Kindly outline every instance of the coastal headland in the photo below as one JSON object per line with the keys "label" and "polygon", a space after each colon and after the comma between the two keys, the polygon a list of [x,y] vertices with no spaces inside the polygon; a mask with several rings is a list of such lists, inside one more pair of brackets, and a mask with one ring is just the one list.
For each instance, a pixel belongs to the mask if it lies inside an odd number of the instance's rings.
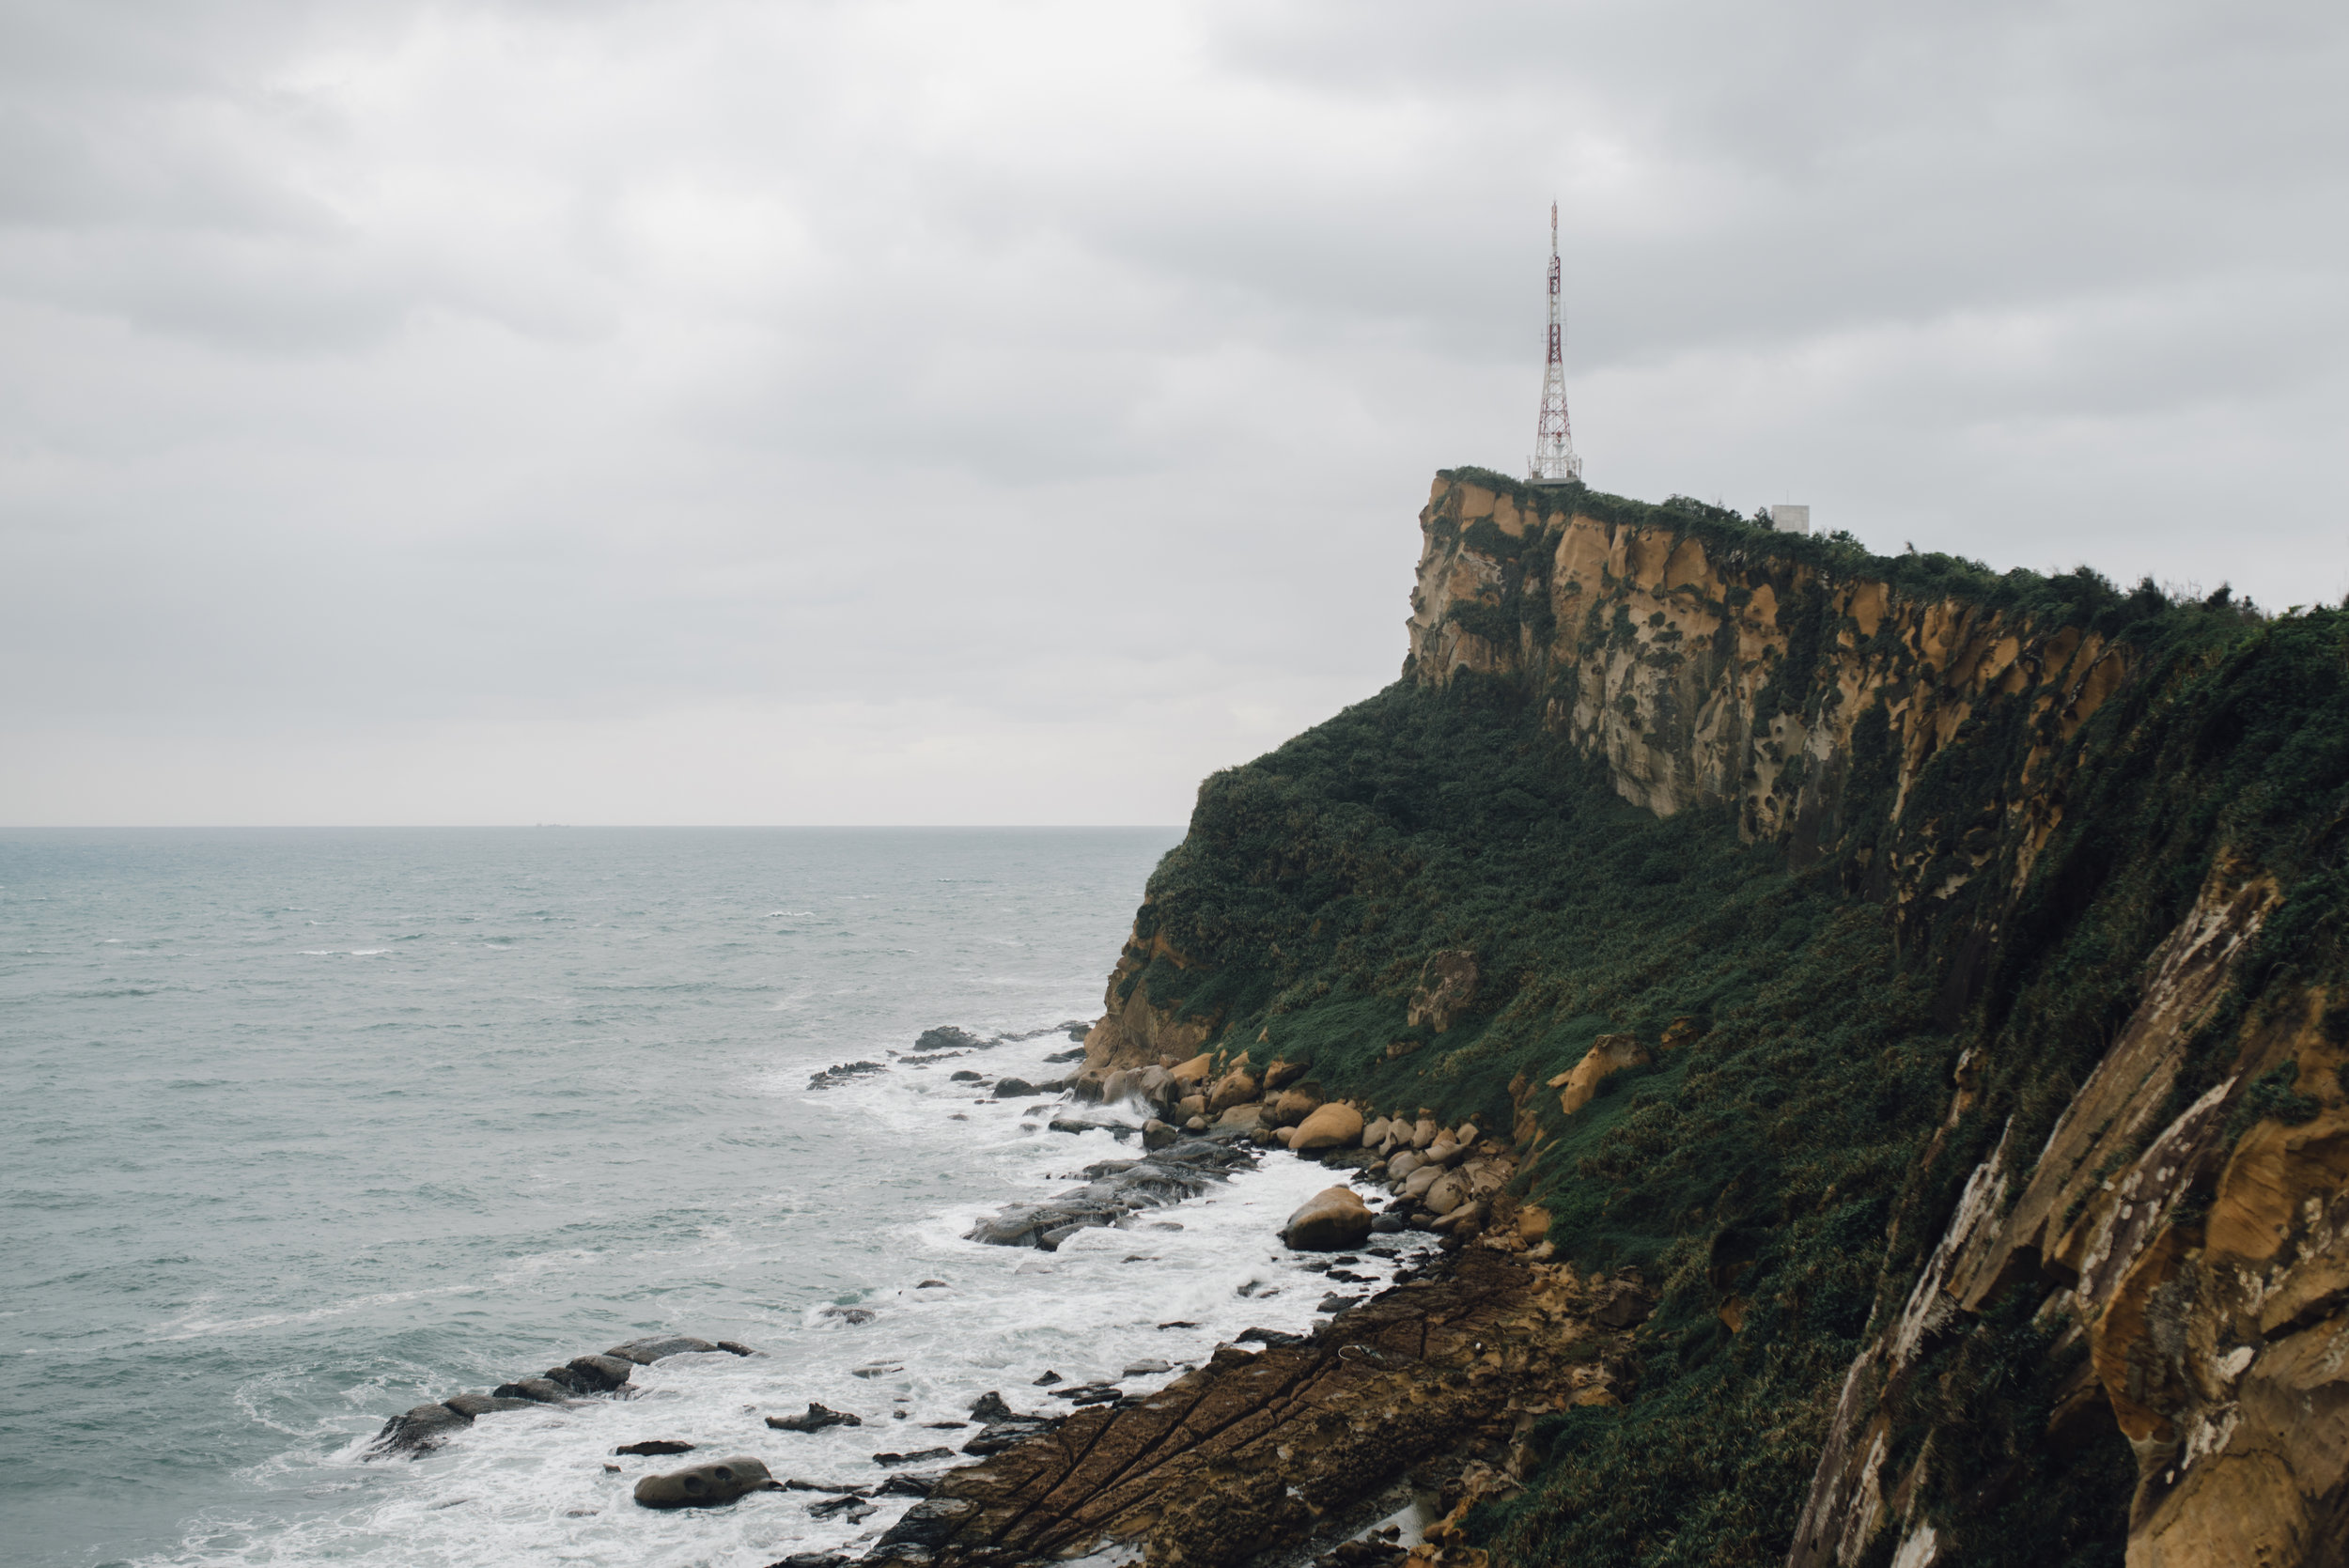
{"label": "coastal headland", "polygon": [[[1305,1345],[1228,1355],[1162,1391],[957,1472],[878,1549],[883,1560],[1011,1562],[1126,1545],[1156,1563],[1233,1562],[1289,1551],[1440,1451],[1486,1467],[1414,1550],[1510,1563],[2339,1563],[2349,1524],[2349,1024],[2340,913],[2349,888],[2349,614],[2118,587],[2086,569],[2056,576],[1793,536],[1683,498],[1654,505],[1466,469],[1439,474],[1426,505],[1404,675],[1393,687],[1202,788],[1188,835],[1155,873],[1086,1044],[1079,1093],[1151,1101],[1159,1141],[1216,1132],[1295,1146],[1312,1117],[1392,1199],[1375,1223],[1444,1227],[1455,1262],[1342,1314]],[[1577,1401],[1599,1281],[1638,1289],[1642,1312],[1606,1339],[1607,1398]],[[1402,1547],[1373,1534],[1331,1547],[1339,1563]],[[1463,1352],[1439,1328],[1503,1319]]]}

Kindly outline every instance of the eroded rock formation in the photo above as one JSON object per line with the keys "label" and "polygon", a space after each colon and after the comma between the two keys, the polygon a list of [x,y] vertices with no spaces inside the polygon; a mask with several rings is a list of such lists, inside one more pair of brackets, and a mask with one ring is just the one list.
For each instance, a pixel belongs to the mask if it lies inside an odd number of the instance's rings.
{"label": "eroded rock formation", "polygon": [[1142,1545],[1154,1565],[1227,1564],[1308,1540],[1324,1522],[1431,1456],[1476,1443],[1504,1453],[1542,1410],[1619,1403],[1637,1378],[1628,1328],[1645,1299],[1636,1287],[1471,1247],[1447,1278],[1406,1283],[1344,1314],[1306,1341],[1253,1352],[1220,1347],[1209,1363],[1140,1400],[1081,1408],[1057,1430],[948,1475],[883,1538],[867,1563],[925,1568],[1073,1557],[1111,1542]]}

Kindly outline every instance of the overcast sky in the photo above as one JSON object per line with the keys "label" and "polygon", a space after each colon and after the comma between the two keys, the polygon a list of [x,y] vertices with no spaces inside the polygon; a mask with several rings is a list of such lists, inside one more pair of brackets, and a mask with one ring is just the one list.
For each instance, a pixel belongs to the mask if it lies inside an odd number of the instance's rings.
{"label": "overcast sky", "polygon": [[1426,483],[1439,466],[1525,464],[1540,383],[1548,203],[1562,201],[1574,430],[1594,485],[1636,497],[1811,503],[1817,526],[2016,565],[2235,586],[2278,608],[2349,592],[2349,513],[2340,496],[2349,385],[2349,8],[2335,3],[1620,4],[621,3],[329,4],[13,0],[0,16],[0,821],[20,823],[1180,822],[1203,774],[1252,756],[1394,678]]}

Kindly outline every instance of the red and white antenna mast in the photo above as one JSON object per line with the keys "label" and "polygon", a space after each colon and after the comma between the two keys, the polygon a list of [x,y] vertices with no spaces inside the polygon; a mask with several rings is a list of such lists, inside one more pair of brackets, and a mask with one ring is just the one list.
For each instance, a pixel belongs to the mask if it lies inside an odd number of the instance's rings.
{"label": "red and white antenna mast", "polygon": [[1559,485],[1580,482],[1582,466],[1572,442],[1563,369],[1562,271],[1557,246],[1557,205],[1553,201],[1551,214],[1551,251],[1548,272],[1548,357],[1534,451],[1532,458],[1530,479],[1536,484]]}

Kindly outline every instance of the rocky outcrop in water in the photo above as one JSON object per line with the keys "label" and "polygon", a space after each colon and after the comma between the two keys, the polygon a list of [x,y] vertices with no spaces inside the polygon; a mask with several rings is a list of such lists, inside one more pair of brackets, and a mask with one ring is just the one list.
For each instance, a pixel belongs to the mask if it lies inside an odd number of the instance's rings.
{"label": "rocky outcrop in water", "polygon": [[1190,1139],[1140,1160],[1110,1160],[1086,1167],[1087,1185],[1065,1191],[1042,1203],[1013,1205],[975,1226],[967,1238],[993,1245],[1034,1247],[1050,1252],[1081,1230],[1118,1224],[1135,1213],[1176,1203],[1200,1195],[1237,1170],[1253,1167],[1256,1157],[1245,1150],[1213,1140]]}
{"label": "rocky outcrop in water", "polygon": [[626,1393],[632,1369],[683,1354],[723,1353],[745,1357],[755,1354],[750,1347],[732,1341],[711,1342],[688,1336],[658,1336],[630,1341],[600,1355],[581,1356],[538,1376],[513,1380],[489,1394],[461,1394],[441,1403],[420,1405],[389,1420],[369,1447],[366,1458],[413,1456],[428,1452],[485,1415],[563,1405],[585,1398]]}

